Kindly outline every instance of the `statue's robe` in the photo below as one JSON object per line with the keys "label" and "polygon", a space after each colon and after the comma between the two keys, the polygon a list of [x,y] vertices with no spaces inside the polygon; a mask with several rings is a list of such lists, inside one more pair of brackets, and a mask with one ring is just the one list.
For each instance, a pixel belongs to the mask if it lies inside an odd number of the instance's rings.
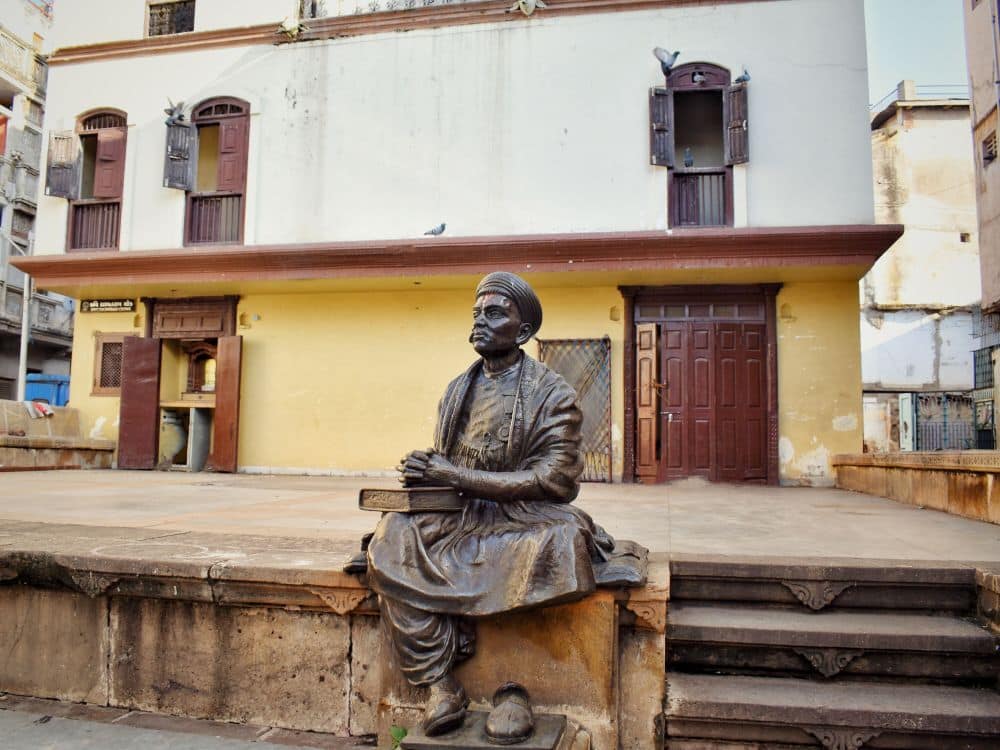
{"label": "statue's robe", "polygon": [[468,497],[463,512],[384,513],[368,547],[370,585],[379,595],[383,619],[393,639],[402,671],[413,684],[431,684],[449,671],[456,658],[470,655],[473,630],[466,619],[581,599],[596,588],[593,563],[606,560],[615,543],[585,512],[569,504],[578,494],[582,462],[578,449],[582,417],[573,390],[562,377],[524,354],[518,364],[493,378],[484,374],[480,360],[449,385],[440,405],[434,448],[453,463],[472,470],[508,473],[504,500]]}

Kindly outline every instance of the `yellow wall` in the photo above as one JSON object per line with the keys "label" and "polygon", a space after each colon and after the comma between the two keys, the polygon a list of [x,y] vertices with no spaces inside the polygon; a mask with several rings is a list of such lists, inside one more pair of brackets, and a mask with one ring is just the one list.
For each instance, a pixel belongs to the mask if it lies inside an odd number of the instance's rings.
{"label": "yellow wall", "polygon": [[833,475],[829,460],[833,454],[860,452],[862,448],[861,383],[857,285],[849,282],[829,283],[794,283],[785,285],[777,297],[778,319],[779,444],[781,482],[793,484],[830,485]]}
{"label": "yellow wall", "polygon": [[142,335],[141,324],[137,327],[132,324],[139,322],[140,316],[133,313],[77,313],[75,317],[71,372],[70,397],[69,405],[80,410],[82,435],[90,437],[117,440],[120,399],[116,396],[91,396],[94,377],[95,332]]}
{"label": "yellow wall", "polygon": [[[371,292],[247,295],[239,303],[240,334],[244,339],[239,466],[246,471],[295,470],[337,473],[389,472],[406,451],[432,443],[437,403],[447,383],[476,358],[467,340],[471,320],[472,290],[416,290],[407,292]],[[860,363],[856,282],[787,283],[778,296],[778,329],[781,480],[788,483],[831,484],[830,455],[861,450]],[[542,338],[611,338],[614,477],[621,478],[623,430],[623,302],[615,287],[538,289],[545,313]],[[140,332],[139,315],[77,315],[70,403],[81,410],[85,434],[114,439],[117,435],[118,398],[90,396],[94,330]],[[164,397],[182,388],[183,367],[165,356]],[[526,349],[537,356],[534,341]]]}
{"label": "yellow wall", "polygon": [[[257,470],[272,467],[352,472],[390,471],[407,451],[432,444],[437,404],[448,382],[476,359],[467,338],[471,324],[472,291],[460,291],[247,296],[239,302],[244,353],[239,465]],[[583,290],[542,289],[540,295],[545,312],[542,338],[613,336],[614,374],[621,373],[622,323],[609,320],[611,307],[622,303],[616,288]],[[621,472],[621,377],[615,378],[616,464]],[[536,344],[528,344],[528,353],[537,354]]]}

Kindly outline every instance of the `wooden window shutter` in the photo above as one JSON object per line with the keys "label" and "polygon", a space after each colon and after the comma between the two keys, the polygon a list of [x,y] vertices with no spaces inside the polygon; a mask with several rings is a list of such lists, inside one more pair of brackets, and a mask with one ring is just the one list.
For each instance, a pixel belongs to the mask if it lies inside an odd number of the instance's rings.
{"label": "wooden window shutter", "polygon": [[159,339],[128,336],[123,343],[121,384],[120,419],[118,446],[118,469],[152,469],[156,466],[158,449],[161,343]]}
{"label": "wooden window shutter", "polygon": [[196,185],[198,154],[198,128],[192,125],[181,123],[167,125],[163,186],[186,191],[193,191]]}
{"label": "wooden window shutter", "polygon": [[674,155],[673,90],[663,87],[652,87],[649,91],[650,137],[650,160],[652,165],[672,168],[674,165]]}
{"label": "wooden window shutter", "polygon": [[217,190],[221,192],[243,192],[247,155],[247,128],[248,120],[245,116],[229,119],[222,119],[219,124],[219,154]]}
{"label": "wooden window shutter", "polygon": [[94,178],[94,197],[104,199],[116,199],[122,196],[126,134],[126,130],[122,128],[106,128],[97,131],[97,141],[96,160]]}
{"label": "wooden window shutter", "polygon": [[81,175],[80,160],[80,144],[76,133],[69,131],[50,133],[47,163],[46,188],[46,195],[70,199],[78,199],[80,192],[80,179]]}
{"label": "wooden window shutter", "polygon": [[236,472],[238,467],[238,444],[242,355],[242,336],[223,336],[218,338],[216,362],[215,403],[212,448],[208,461],[210,468],[222,472]]}
{"label": "wooden window shutter", "polygon": [[725,142],[726,165],[730,165],[746,163],[749,159],[748,126],[748,101],[746,84],[741,83],[728,87],[725,92],[724,103],[724,117],[726,125]]}
{"label": "wooden window shutter", "polygon": [[659,395],[657,386],[659,336],[657,323],[636,324],[636,464],[635,469],[637,477],[641,480],[655,481],[658,473],[658,459],[657,452],[659,417]]}

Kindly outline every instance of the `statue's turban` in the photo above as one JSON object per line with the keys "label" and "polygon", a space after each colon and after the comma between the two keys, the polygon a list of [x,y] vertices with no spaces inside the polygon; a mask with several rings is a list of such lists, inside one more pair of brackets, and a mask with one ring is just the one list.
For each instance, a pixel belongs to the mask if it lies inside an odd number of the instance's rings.
{"label": "statue's turban", "polygon": [[515,274],[507,272],[495,272],[488,275],[481,280],[476,290],[476,297],[489,293],[495,293],[503,295],[513,301],[517,307],[523,322],[531,326],[533,336],[540,329],[542,322],[542,308],[539,299],[531,287],[525,281]]}

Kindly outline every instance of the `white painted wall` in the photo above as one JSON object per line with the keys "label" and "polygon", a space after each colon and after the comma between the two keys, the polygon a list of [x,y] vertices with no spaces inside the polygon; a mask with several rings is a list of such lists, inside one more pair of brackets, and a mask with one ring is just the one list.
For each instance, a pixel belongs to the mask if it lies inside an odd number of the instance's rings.
{"label": "white painted wall", "polygon": [[[968,107],[921,107],[902,110],[872,134],[876,222],[905,224],[905,233],[863,279],[862,292],[865,304],[880,306],[923,306],[934,308],[975,305],[980,301],[979,254],[976,207],[974,157]],[[968,241],[962,242],[962,233],[968,234]]]}
{"label": "white painted wall", "polygon": [[865,391],[893,390],[916,391],[967,390],[973,388],[974,380],[972,346],[972,314],[966,310],[942,314],[916,310],[864,313],[861,318],[862,378]]}
{"label": "white painted wall", "polygon": [[[134,39],[141,39],[146,36],[147,4],[146,0],[60,0],[56,4],[50,44],[46,49]],[[196,0],[195,19],[195,32],[273,23],[277,26],[286,17],[296,12],[299,0]],[[4,4],[18,4],[21,0],[0,0]]]}
{"label": "white painted wall", "polygon": [[[447,221],[449,236],[666,229],[666,170],[649,166],[647,88],[663,81],[650,49],[658,45],[681,49],[681,61],[706,60],[740,71],[745,64],[753,75],[750,92],[751,163],[736,170],[737,225],[761,226],[871,223],[873,211],[862,0],[796,0],[792,2],[734,3],[558,18],[538,14],[522,22],[446,28],[278,46],[240,47],[52,67],[47,124],[52,130],[71,128],[78,113],[102,105],[128,111],[129,125],[122,244],[124,250],[176,247],[180,244],[184,210],[181,192],[161,188],[166,97],[191,103],[216,95],[234,95],[252,102],[246,240],[248,244],[415,237],[440,222]],[[64,251],[66,201],[41,198],[37,253]],[[96,34],[92,15],[85,34]]]}

